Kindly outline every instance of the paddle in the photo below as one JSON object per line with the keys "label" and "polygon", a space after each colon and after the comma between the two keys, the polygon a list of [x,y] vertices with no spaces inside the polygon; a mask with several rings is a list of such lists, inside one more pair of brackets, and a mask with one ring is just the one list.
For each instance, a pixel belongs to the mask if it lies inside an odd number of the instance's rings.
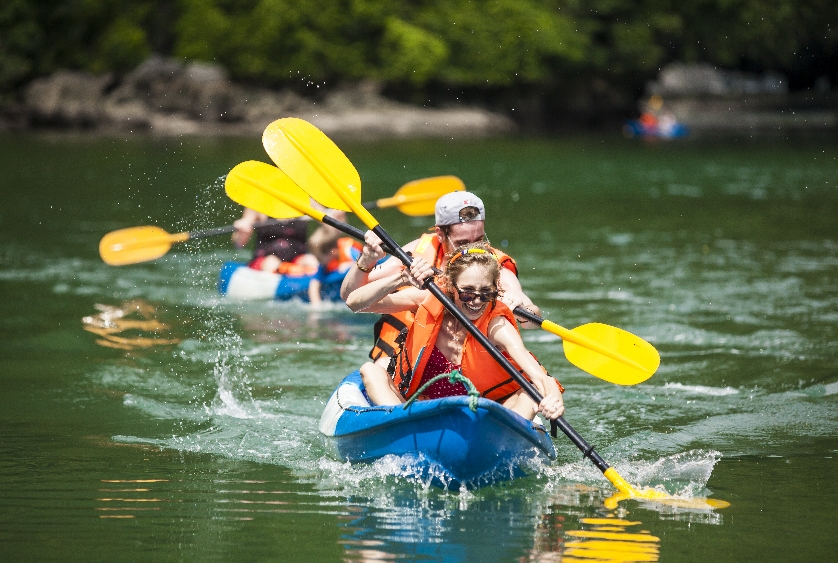
{"label": "paddle", "polygon": [[428,178],[412,181],[404,185],[392,196],[363,204],[365,208],[370,209],[396,207],[404,214],[410,216],[425,216],[434,214],[436,200],[443,195],[452,192],[465,190],[465,185],[458,177],[448,175]]}
{"label": "paddle", "polygon": [[[213,236],[233,233],[236,229],[232,226],[172,234],[156,226],[141,226],[117,230],[107,234],[100,241],[99,249],[102,260],[107,264],[114,266],[133,264],[154,260],[167,254],[173,244]],[[393,196],[365,204],[371,208],[382,208],[395,207],[405,214],[411,216],[433,215],[436,200],[443,194],[466,189],[463,182],[455,176],[440,176],[415,180],[403,185]],[[260,202],[260,207],[267,207],[272,209],[271,213],[264,213],[276,219],[287,219],[300,216],[300,213],[287,206],[275,209],[271,207],[271,201]],[[278,222],[274,220],[254,224],[255,228],[269,226]],[[307,194],[304,201],[308,202]]]}
{"label": "paddle", "polygon": [[649,342],[623,329],[600,323],[588,323],[569,330],[551,321],[543,319],[523,307],[517,307],[513,310],[515,315],[535,324],[544,330],[561,337],[566,357],[572,364],[603,380],[620,385],[634,385],[647,380],[654,374],[660,364],[660,357],[657,351]]}
{"label": "paddle", "polygon": [[[368,228],[375,232],[401,262],[408,267],[412,259],[389,235],[372,215],[360,204],[361,186],[358,174],[351,162],[329,138],[314,126],[298,118],[285,118],[274,122],[267,127],[263,135],[263,144],[270,157],[294,182],[322,205],[354,212]],[[543,399],[538,391],[455,305],[430,277],[424,285],[468,331],[524,390],[537,404]],[[620,492],[633,497],[654,500],[668,498],[668,494],[655,490],[637,491],[597,454],[594,449],[560,416],[555,422],[565,434]]]}
{"label": "paddle", "polygon": [[[141,226],[117,230],[104,235],[100,242],[99,247],[100,256],[105,263],[112,266],[117,266],[133,264],[154,260],[167,254],[173,244],[182,242],[224,234],[229,234],[235,232],[235,227],[228,226],[203,230],[171,234],[159,227],[153,226]],[[255,228],[272,225],[280,221],[274,220],[254,224]]]}
{"label": "paddle", "polygon": [[244,206],[269,216],[275,212],[293,212],[298,215],[306,215],[318,221],[335,228],[359,240],[364,241],[363,231],[333,218],[323,211],[311,207],[309,196],[284,173],[274,166],[259,161],[246,161],[234,167],[227,175],[225,182],[225,190],[229,198]]}
{"label": "paddle", "polygon": [[[569,361],[581,369],[603,380],[620,385],[634,385],[648,379],[656,370],[660,361],[659,355],[653,346],[644,340],[622,329],[599,323],[591,323],[569,330],[542,318],[521,307],[516,307],[513,313],[563,338],[565,353]],[[287,212],[286,207],[291,207],[298,212],[325,223],[363,242],[364,233],[360,229],[334,219],[323,212],[312,208],[308,203],[308,195],[283,172],[276,167],[260,162],[248,161],[238,165],[227,175],[225,186],[228,196],[237,203],[268,215],[276,211]],[[388,246],[385,250],[391,254],[395,253]]]}

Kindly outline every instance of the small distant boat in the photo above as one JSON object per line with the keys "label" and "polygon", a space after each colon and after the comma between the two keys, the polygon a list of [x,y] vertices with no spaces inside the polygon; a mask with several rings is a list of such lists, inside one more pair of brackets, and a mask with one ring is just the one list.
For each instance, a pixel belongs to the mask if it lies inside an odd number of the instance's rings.
{"label": "small distant boat", "polygon": [[624,135],[628,138],[640,137],[641,138],[651,138],[670,139],[681,138],[687,136],[689,132],[687,127],[683,124],[672,119],[644,119],[640,119],[627,121],[623,128]]}
{"label": "small distant boat", "polygon": [[[236,262],[226,262],[220,272],[218,282],[218,291],[223,295],[242,299],[265,300],[285,300],[298,299],[309,302],[308,290],[309,284],[315,276],[308,275],[298,275],[294,276],[278,274],[252,269],[244,263]],[[321,296],[323,300],[340,301],[340,288],[347,271],[337,271],[327,274],[322,281]]]}
{"label": "small distant boat", "polygon": [[319,429],[325,437],[327,446],[338,459],[353,462],[371,462],[389,455],[397,456],[405,474],[455,491],[460,487],[475,488],[531,474],[539,466],[550,463],[556,456],[553,444],[545,428],[538,422],[527,420],[496,402],[482,398],[478,399],[475,412],[469,408],[469,397],[463,396],[417,401],[408,406],[372,406],[366,396],[360,372],[356,371],[345,378],[331,396],[321,417]]}

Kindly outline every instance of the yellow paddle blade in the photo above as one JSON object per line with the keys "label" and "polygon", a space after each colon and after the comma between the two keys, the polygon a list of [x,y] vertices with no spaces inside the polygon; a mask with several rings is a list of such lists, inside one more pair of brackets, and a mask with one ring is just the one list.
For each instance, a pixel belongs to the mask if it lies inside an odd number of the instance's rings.
{"label": "yellow paddle blade", "polygon": [[316,201],[326,207],[348,211],[353,210],[347,202],[347,198],[361,204],[361,182],[357,171],[341,150],[321,131],[306,121],[296,118],[283,118],[270,124],[263,133],[263,145],[267,153],[277,166]]}
{"label": "yellow paddle blade", "polygon": [[641,338],[626,331],[612,326],[599,323],[589,323],[571,330],[569,334],[563,335],[565,353],[568,360],[581,369],[601,379],[620,385],[633,385],[643,382],[653,375],[660,364],[660,355],[652,345]]}
{"label": "yellow paddle blade", "polygon": [[723,500],[697,497],[688,499],[674,497],[665,492],[655,489],[647,488],[638,490],[627,482],[613,467],[609,467],[603,474],[619,491],[604,501],[606,508],[614,509],[621,500],[635,499],[678,508],[699,510],[720,509],[729,507],[730,503]]}
{"label": "yellow paddle blade", "polygon": [[247,161],[237,165],[229,172],[225,181],[225,190],[228,196],[235,202],[273,218],[284,219],[298,217],[305,214],[299,207],[307,208],[311,205],[309,196],[284,173],[274,166],[262,162],[252,161]]}
{"label": "yellow paddle blade", "polygon": [[415,180],[404,185],[391,197],[377,200],[376,204],[377,208],[397,207],[399,211],[409,216],[425,216],[434,214],[436,201],[441,196],[452,192],[465,190],[465,186],[461,179],[455,176],[440,176]]}
{"label": "yellow paddle blade", "polygon": [[99,252],[102,259],[106,264],[116,266],[139,263],[153,260],[162,257],[170,250],[172,243],[181,242],[189,240],[189,233],[170,234],[157,226],[140,226],[113,231],[105,235],[101,240],[99,246]]}

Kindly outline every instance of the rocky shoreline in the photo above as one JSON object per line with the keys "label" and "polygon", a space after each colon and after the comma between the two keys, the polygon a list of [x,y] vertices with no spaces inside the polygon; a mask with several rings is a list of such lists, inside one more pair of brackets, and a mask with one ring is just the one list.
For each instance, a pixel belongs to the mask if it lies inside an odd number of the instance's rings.
{"label": "rocky shoreline", "polygon": [[152,57],[131,72],[121,77],[108,74],[98,76],[83,72],[63,71],[32,81],[25,89],[22,102],[0,108],[0,130],[77,130],[108,134],[120,134],[138,132],[159,136],[216,135],[260,135],[268,124],[279,117],[295,116],[310,121],[330,136],[370,139],[381,138],[443,137],[458,138],[508,134],[517,130],[515,123],[507,117],[478,108],[454,108],[432,109],[413,106],[386,99],[380,93],[380,86],[374,82],[362,82],[350,88],[336,89],[317,101],[302,97],[290,90],[278,91],[262,88],[250,88],[231,82],[221,66],[204,63],[184,63],[160,57]]}
{"label": "rocky shoreline", "polygon": [[655,111],[669,114],[695,134],[703,135],[746,134],[766,135],[773,134],[838,133],[838,97],[827,81],[812,90],[791,93],[785,76],[768,72],[761,75],[720,69],[708,64],[687,65],[675,63],[662,69],[656,80],[648,83],[646,87],[647,99],[641,105],[641,110],[648,106],[648,99],[657,98],[661,107]]}
{"label": "rocky shoreline", "polygon": [[[361,139],[436,137],[456,139],[504,135],[520,131],[511,118],[476,107],[424,108],[397,102],[381,96],[381,84],[367,81],[335,89],[314,98],[301,96],[290,89],[279,91],[233,83],[219,65],[194,62],[187,63],[154,56],[126,75],[96,75],[75,71],[62,71],[34,80],[24,88],[21,102],[0,107],[0,131],[82,131],[108,135],[138,133],[160,136],[259,136],[269,123],[281,117],[293,116],[309,120],[331,137]],[[838,133],[838,93],[827,84],[816,90],[790,93],[784,76],[767,73],[761,76],[719,69],[706,64],[685,65],[674,63],[662,69],[655,81],[647,83],[646,98],[640,101],[640,113],[648,113],[654,99],[657,113],[686,126],[691,136]],[[617,132],[620,123],[611,123]]]}

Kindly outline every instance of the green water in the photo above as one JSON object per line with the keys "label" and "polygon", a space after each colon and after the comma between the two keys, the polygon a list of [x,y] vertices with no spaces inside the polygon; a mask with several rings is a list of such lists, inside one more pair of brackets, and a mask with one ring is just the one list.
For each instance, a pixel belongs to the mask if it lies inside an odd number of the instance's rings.
{"label": "green water", "polygon": [[[374,319],[336,306],[315,312],[300,304],[232,302],[217,295],[214,280],[223,261],[248,257],[221,238],[184,244],[156,262],[119,268],[104,266],[97,256],[98,240],[110,230],[151,223],[173,232],[230,224],[240,211],[224,196],[221,176],[242,160],[266,158],[257,139],[162,140],[0,136],[0,287],[3,296],[0,317],[0,553],[9,561],[580,561],[586,557],[572,551],[578,533],[594,529],[586,517],[621,517],[658,539],[660,561],[809,561],[835,558],[838,455],[838,143],[820,140],[642,145],[616,138],[340,143],[361,174],[365,200],[390,195],[399,185],[420,177],[456,173],[487,202],[489,237],[518,260],[523,285],[548,318],[570,328],[593,320],[615,325],[648,339],[662,354],[662,367],[649,382],[626,389],[607,384],[568,365],[557,338],[537,330],[524,333],[527,345],[566,387],[567,419],[629,482],[659,486],[684,497],[709,495],[732,503],[724,511],[677,509],[626,501],[614,512],[602,506],[611,486],[564,438],[555,439],[559,460],[529,478],[472,492],[444,492],[401,476],[395,461],[353,467],[328,458],[315,425],[336,382],[364,361]],[[161,323],[159,329],[100,335],[85,329],[107,309],[140,305],[143,320]],[[430,222],[386,210],[375,214],[398,241],[414,239]],[[148,347],[119,348],[139,337],[153,339]]]}

